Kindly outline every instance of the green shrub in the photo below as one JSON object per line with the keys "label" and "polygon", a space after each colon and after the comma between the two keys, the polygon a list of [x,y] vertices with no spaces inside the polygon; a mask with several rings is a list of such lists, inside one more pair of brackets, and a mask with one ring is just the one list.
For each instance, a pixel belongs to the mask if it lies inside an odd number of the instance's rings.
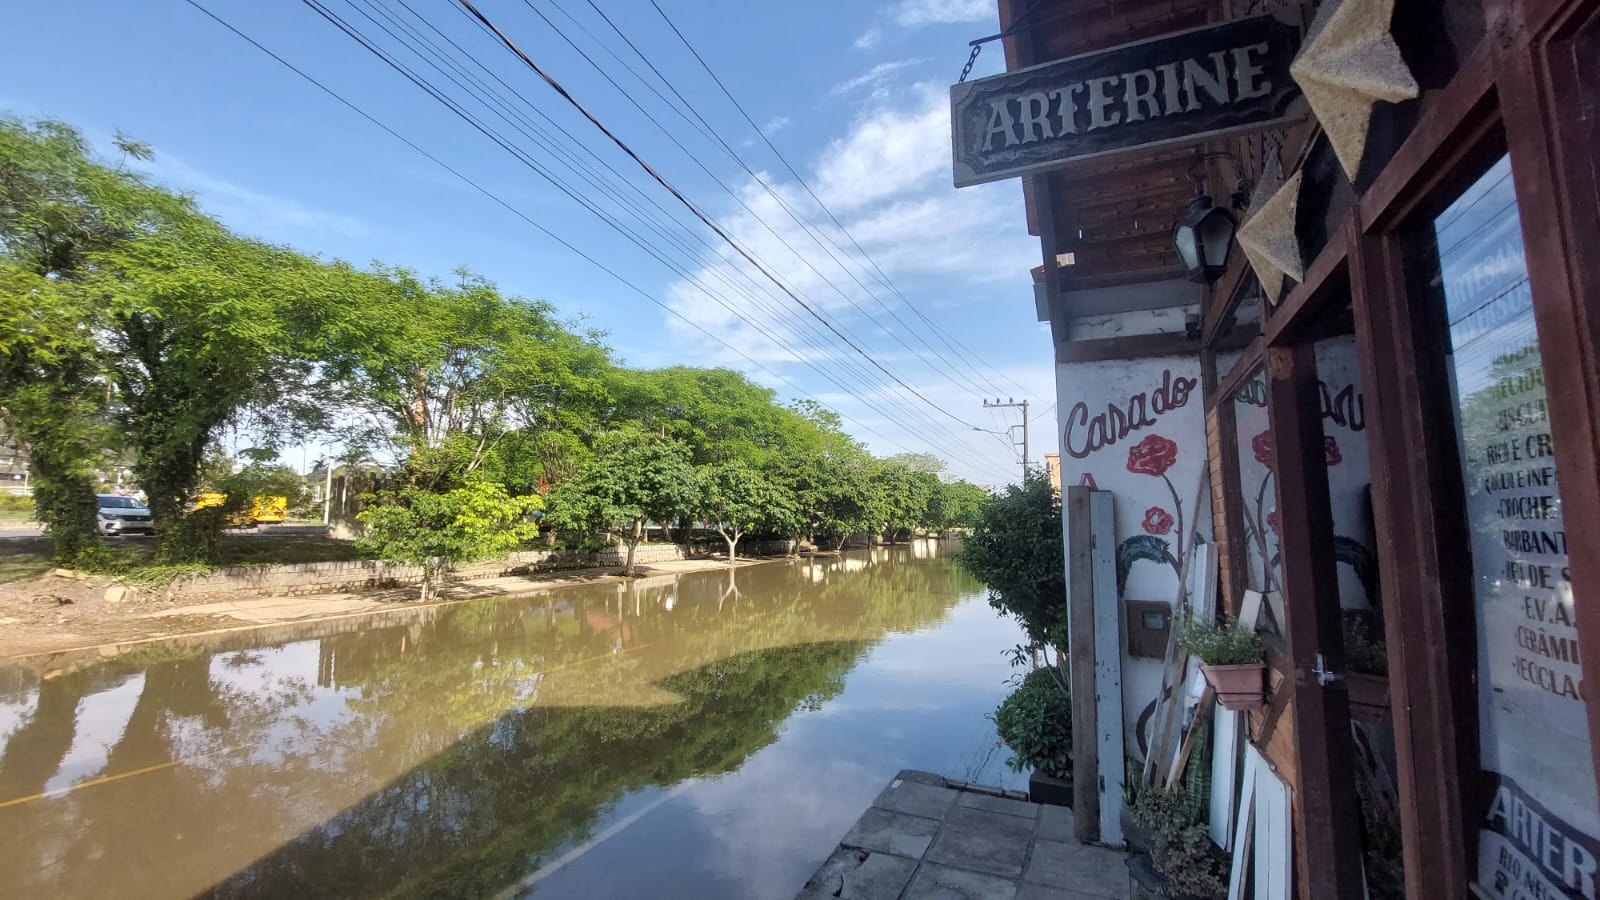
{"label": "green shrub", "polygon": [[0,493],[0,513],[21,513],[29,515],[33,514],[35,507],[32,495]]}
{"label": "green shrub", "polygon": [[957,561],[987,586],[990,606],[1016,619],[1026,632],[1031,648],[1064,646],[1066,630],[1065,576],[1060,499],[1043,473],[1029,473],[1022,486],[1012,485],[983,502],[971,533],[964,537]]}
{"label": "green shrub", "polygon": [[1210,665],[1236,665],[1262,662],[1264,645],[1253,630],[1227,618],[1220,618],[1214,623],[1201,623],[1187,617],[1183,623],[1179,641],[1184,650]]}
{"label": "green shrub", "polygon": [[1210,839],[1205,817],[1208,810],[1207,792],[1191,790],[1197,762],[1192,759],[1185,774],[1184,789],[1169,793],[1157,784],[1138,787],[1129,808],[1138,824],[1150,833],[1150,858],[1152,866],[1165,882],[1166,893],[1175,896],[1188,896],[1217,900],[1226,897],[1230,860]]}
{"label": "green shrub", "polygon": [[999,735],[1013,754],[1006,762],[1014,771],[1032,768],[1047,776],[1065,778],[1072,775],[1071,701],[1067,690],[1054,668],[1042,667],[1030,671],[1016,688],[996,710],[993,717]]}
{"label": "green shrub", "polygon": [[357,516],[368,531],[355,542],[359,548],[388,561],[423,567],[422,600],[432,600],[445,569],[449,564],[476,561],[513,551],[538,533],[538,524],[529,517],[544,505],[538,496],[510,497],[500,484],[476,482],[438,494],[411,486],[365,497],[371,504]]}

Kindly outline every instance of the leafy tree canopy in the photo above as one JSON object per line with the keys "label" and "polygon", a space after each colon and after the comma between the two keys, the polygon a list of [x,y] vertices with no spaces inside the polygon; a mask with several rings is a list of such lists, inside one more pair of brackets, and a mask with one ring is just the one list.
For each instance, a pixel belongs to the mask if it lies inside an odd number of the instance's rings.
{"label": "leafy tree canopy", "polygon": [[1065,562],[1060,501],[1045,474],[1031,472],[1022,486],[1013,485],[985,501],[973,531],[965,540],[957,561],[989,587],[989,602],[994,608],[1017,619],[1035,646],[1065,647],[1066,630]]}

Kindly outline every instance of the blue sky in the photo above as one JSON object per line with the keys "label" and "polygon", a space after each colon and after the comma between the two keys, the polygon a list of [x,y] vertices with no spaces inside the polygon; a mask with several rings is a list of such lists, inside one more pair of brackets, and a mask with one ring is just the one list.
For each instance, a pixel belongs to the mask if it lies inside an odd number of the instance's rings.
{"label": "blue sky", "polygon": [[[749,4],[710,0],[656,0],[811,189],[798,182],[644,0],[481,0],[483,13],[778,278],[932,407],[845,347],[718,239],[449,0],[323,0],[328,7],[656,249],[668,263],[653,258],[300,2],[198,1],[515,208],[765,367],[761,369],[633,291],[180,0],[23,4],[8,15],[13,37],[0,61],[0,108],[14,115],[58,117],[82,129],[103,148],[117,129],[156,148],[151,177],[197,196],[202,206],[241,233],[356,262],[377,259],[443,277],[464,265],[517,295],[545,298],[601,331],[620,358],[633,365],[729,365],[789,398],[810,395],[845,414],[849,430],[881,455],[908,449],[938,452],[958,475],[989,484],[1013,478],[1017,456],[998,437],[968,428],[1003,430],[1021,417],[981,409],[981,398],[999,393],[1033,401],[1032,457],[1055,450],[1051,354],[1047,327],[1035,322],[1028,268],[1038,263],[1038,243],[1026,233],[1019,185],[1012,181],[955,191],[950,184],[947,88],[965,62],[968,40],[997,30],[993,0],[892,0],[880,3]],[[449,51],[449,62],[423,60],[404,46],[416,33]],[[463,72],[492,86],[501,98],[480,100],[441,72],[471,87]],[[991,43],[977,62],[974,78],[999,71],[999,47]],[[667,80],[658,78],[597,13],[598,6]],[[598,189],[565,166],[580,159]],[[810,192],[844,225],[837,228]]]}

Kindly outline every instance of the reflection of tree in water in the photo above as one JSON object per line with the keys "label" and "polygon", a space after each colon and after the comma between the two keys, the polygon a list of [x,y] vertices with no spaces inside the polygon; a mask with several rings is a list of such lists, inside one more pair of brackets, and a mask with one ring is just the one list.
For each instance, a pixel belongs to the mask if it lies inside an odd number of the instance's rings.
{"label": "reflection of tree in water", "polygon": [[[106,750],[102,768],[75,781],[133,772],[140,774],[128,780],[115,779],[57,800],[27,802],[0,811],[0,830],[27,838],[9,840],[8,852],[0,855],[0,882],[21,896],[103,896],[115,880],[139,872],[137,894],[180,895],[190,875],[159,863],[161,849],[172,841],[225,841],[230,833],[271,829],[271,822],[231,817],[210,790],[217,785],[222,753],[236,745],[262,741],[284,710],[304,700],[304,693],[286,687],[260,696],[219,686],[209,674],[211,655],[200,648],[155,647],[121,657],[101,667],[73,672],[40,683],[40,701],[29,724],[52,734],[48,748],[19,732],[8,741],[0,765],[0,781],[6,784],[5,801],[32,796],[58,771],[73,742],[78,701],[51,701],[59,682],[66,697],[109,689],[142,674],[142,685],[119,735]],[[170,765],[180,758],[191,762],[185,766]]]}
{"label": "reflection of tree in water", "polygon": [[749,755],[775,739],[777,727],[803,700],[842,683],[839,677],[862,650],[862,643],[829,643],[780,648],[723,660],[661,682],[682,699],[676,704],[645,708],[540,707],[511,713],[476,732],[328,822],[217,887],[222,896],[276,896],[288,885],[315,895],[486,896],[512,882],[595,827],[606,807],[628,792],[737,768]]}
{"label": "reflection of tree in water", "polygon": [[76,708],[91,685],[90,672],[78,671],[40,683],[35,709],[30,716],[8,739],[0,756],[0,801],[40,793],[69,750],[76,736]]}
{"label": "reflection of tree in water", "polygon": [[[220,656],[213,678],[209,653],[141,665],[123,658],[91,671],[96,683],[65,681],[30,719],[3,752],[0,775],[23,787],[49,779],[72,741],[72,708],[110,672],[144,672],[145,687],[101,775],[181,760],[183,764],[0,812],[0,827],[29,835],[0,866],[5,882],[39,894],[90,894],[119,873],[138,872],[138,893],[191,894],[240,865],[247,866],[214,888],[218,894],[476,895],[505,885],[588,834],[612,803],[630,792],[733,769],[776,737],[779,724],[797,708],[815,708],[838,692],[855,660],[886,633],[928,627],[979,586],[945,559],[907,564],[898,550],[892,564],[861,565],[859,558],[734,570],[616,588],[590,588],[532,598],[479,601],[448,607],[408,623],[325,637],[317,643],[315,686],[274,669],[273,652]],[[340,715],[310,709],[313,694],[336,703]]]}

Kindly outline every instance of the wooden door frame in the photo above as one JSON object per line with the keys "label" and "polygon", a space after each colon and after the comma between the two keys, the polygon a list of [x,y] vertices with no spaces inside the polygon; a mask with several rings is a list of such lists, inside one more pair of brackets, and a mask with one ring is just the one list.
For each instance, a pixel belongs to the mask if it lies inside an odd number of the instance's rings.
{"label": "wooden door frame", "polygon": [[[1488,33],[1449,85],[1434,96],[1416,126],[1297,284],[1264,320],[1261,334],[1228,371],[1210,376],[1207,405],[1213,427],[1225,424],[1228,398],[1245,380],[1274,361],[1279,372],[1295,373],[1304,363],[1293,352],[1310,325],[1343,297],[1325,289],[1335,275],[1349,278],[1365,396],[1392,696],[1408,897],[1468,896],[1476,868],[1479,771],[1476,624],[1471,578],[1452,562],[1465,537],[1459,461],[1455,458],[1446,372],[1420,300],[1406,288],[1404,230],[1479,164],[1484,146],[1501,146],[1510,153],[1527,251],[1526,258],[1547,382],[1577,609],[1580,654],[1600,661],[1600,261],[1600,188],[1592,165],[1593,143],[1570,114],[1576,103],[1600,93],[1578,68],[1566,43],[1600,30],[1600,0],[1515,0],[1500,7]],[[1303,710],[1296,702],[1297,753],[1329,758],[1315,747],[1337,738],[1328,702]],[[1293,553],[1310,572],[1329,551],[1314,540],[1320,531],[1309,518],[1284,528],[1286,581]],[[1284,599],[1289,629],[1307,639],[1314,631],[1294,625],[1295,616],[1320,622],[1330,601],[1309,582],[1298,592],[1287,586]],[[1302,821],[1339,821],[1333,797],[1299,785]],[[1600,690],[1585,694],[1595,767],[1600,773]],[[1280,510],[1308,499],[1298,490],[1316,491],[1315,477],[1287,486],[1279,477]],[[1305,428],[1291,403],[1275,404],[1273,430]],[[1312,860],[1299,893],[1332,886]],[[1237,454],[1236,441],[1220,426],[1212,452]],[[1233,303],[1205,311],[1208,339]],[[1339,835],[1303,833],[1303,840],[1328,849]],[[1236,517],[1225,507],[1215,517],[1224,529]],[[1295,650],[1297,701],[1301,700],[1300,655]],[[1278,389],[1287,399],[1294,377]]]}

